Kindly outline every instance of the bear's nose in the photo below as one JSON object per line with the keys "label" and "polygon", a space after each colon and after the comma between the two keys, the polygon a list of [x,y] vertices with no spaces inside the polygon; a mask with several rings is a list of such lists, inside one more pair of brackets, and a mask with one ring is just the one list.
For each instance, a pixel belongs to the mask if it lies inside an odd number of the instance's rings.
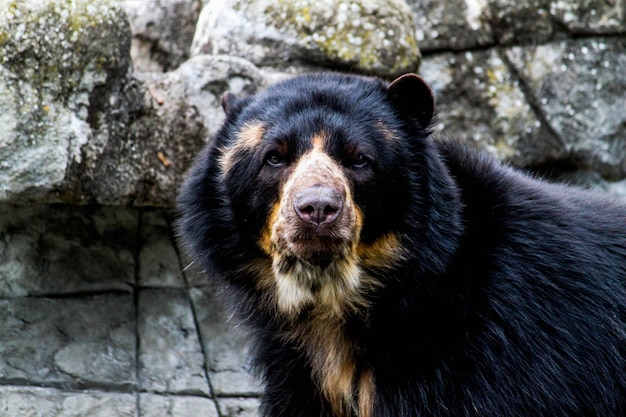
{"label": "bear's nose", "polygon": [[343,205],[341,195],[332,188],[325,186],[314,186],[306,189],[296,195],[294,201],[294,208],[297,214],[303,221],[319,225],[332,222],[338,218]]}

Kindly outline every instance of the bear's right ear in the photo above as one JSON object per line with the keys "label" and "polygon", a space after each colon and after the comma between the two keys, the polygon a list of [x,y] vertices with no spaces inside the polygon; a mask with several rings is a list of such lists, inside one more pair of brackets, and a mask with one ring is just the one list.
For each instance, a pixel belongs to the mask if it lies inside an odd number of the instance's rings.
{"label": "bear's right ear", "polygon": [[402,116],[417,122],[421,128],[426,129],[428,128],[433,117],[435,106],[435,100],[431,89],[421,77],[415,74],[409,74],[401,75],[388,85],[387,90],[392,101],[396,109]]}
{"label": "bear's right ear", "polygon": [[224,111],[228,117],[232,111],[238,104],[240,100],[235,94],[229,91],[223,93],[221,100],[221,104]]}

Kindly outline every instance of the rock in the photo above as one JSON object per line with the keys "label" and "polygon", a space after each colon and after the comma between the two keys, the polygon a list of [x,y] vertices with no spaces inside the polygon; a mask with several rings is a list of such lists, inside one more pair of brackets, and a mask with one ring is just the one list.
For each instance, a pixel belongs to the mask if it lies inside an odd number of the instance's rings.
{"label": "rock", "polygon": [[136,400],[134,395],[130,394],[91,392],[84,393],[63,391],[58,389],[30,387],[12,387],[0,387],[0,410],[4,416],[63,417],[81,417],[85,416],[96,417],[133,417],[137,415],[135,406]]}
{"label": "rock", "polygon": [[425,57],[420,73],[432,87],[437,101],[438,115],[435,130],[436,134],[445,138],[449,137],[471,142],[505,160],[521,167],[536,165],[562,156],[563,152],[560,141],[548,128],[527,101],[521,85],[505,61],[495,49],[457,54],[440,54],[433,58]]}
{"label": "rock", "polygon": [[504,45],[537,44],[576,34],[582,35],[597,34],[620,34],[626,32],[626,0],[609,1],[588,1],[582,2],[574,0],[527,0],[523,1],[507,0],[454,0],[443,2],[431,0],[406,0],[413,12],[416,23],[417,38],[422,51],[460,50],[497,44]]}
{"label": "rock", "polygon": [[[85,383],[97,383],[101,381],[114,381],[124,375],[120,375],[120,368],[127,368],[135,364],[134,352],[126,350],[126,346],[114,345],[105,345],[98,341],[93,342],[76,342],[68,344],[54,354],[54,361],[59,370],[66,374],[82,380]],[[117,366],[111,366],[111,364],[120,364]]]}
{"label": "rock", "polygon": [[139,294],[138,308],[139,312],[138,328],[140,341],[139,348],[139,373],[140,387],[148,392],[193,394],[198,395],[209,395],[209,388],[204,368],[204,357],[196,329],[189,299],[184,290],[170,289],[142,289]]}
{"label": "rock", "polygon": [[131,295],[124,294],[62,299],[26,298],[0,300],[0,326],[3,330],[0,334],[0,380],[29,384],[59,384],[76,389],[91,387],[110,388],[125,391],[135,386],[136,376],[134,318]]}
{"label": "rock", "polygon": [[555,30],[552,17],[550,13],[550,4],[555,2],[551,0],[526,0],[521,2],[512,0],[496,0],[491,3],[491,11],[490,24],[492,28],[496,39],[498,43],[503,45],[520,44],[534,44],[549,41],[554,34]]}
{"label": "rock", "polygon": [[558,172],[580,170],[599,173],[605,180],[616,181],[626,177],[626,151],[623,128],[626,118],[623,110],[626,106],[626,79],[615,76],[617,68],[626,66],[626,42],[620,39],[591,38],[548,43],[537,46],[521,46],[504,49],[501,56],[495,49],[457,54],[442,54],[424,59],[420,74],[433,85],[438,102],[440,123],[436,127],[439,134],[475,142],[499,157],[521,167],[531,168],[550,176],[546,170]]}
{"label": "rock", "polygon": [[611,1],[601,0],[588,0],[583,2],[574,0],[559,0],[550,2],[550,11],[556,20],[567,28],[571,32],[577,34],[623,34],[626,30],[626,0],[615,0]]}
{"label": "rock", "polygon": [[128,208],[68,207],[49,205],[18,206],[0,205],[0,297],[13,297],[89,293],[105,291],[116,291],[131,292],[134,281],[135,263],[133,257],[136,245],[137,215],[136,211]]}
{"label": "rock", "polygon": [[550,40],[554,31],[549,5],[551,0],[527,0],[522,2],[510,0],[477,1],[453,0],[444,2],[431,0],[408,0],[416,21],[417,38],[420,44],[420,49],[425,52],[447,50],[457,51],[480,47],[492,46],[496,44],[517,44],[534,43]]}
{"label": "rock", "polygon": [[23,204],[48,203],[154,206],[171,206],[179,183],[190,161],[217,127],[223,116],[219,99],[225,87],[239,93],[253,92],[264,80],[259,70],[245,60],[227,57],[199,57],[166,74],[133,75],[129,57],[130,33],[125,14],[114,0],[98,2],[96,6],[86,0],[73,2],[25,0],[3,10],[0,20],[0,124],[0,202]]}
{"label": "rock", "polygon": [[70,163],[86,164],[84,146],[89,142],[94,149],[105,149],[109,135],[119,131],[129,113],[128,102],[119,99],[126,87],[126,74],[131,63],[127,52],[130,45],[130,38],[125,16],[113,0],[106,0],[95,3],[87,0],[78,0],[70,3],[59,0],[41,2],[37,0],[26,0],[14,2],[0,10],[0,124],[4,127],[0,132],[0,200],[38,201],[64,187]]}
{"label": "rock", "polygon": [[154,209],[142,212],[141,233],[140,232],[141,247],[139,253],[139,266],[137,276],[139,286],[157,288],[161,287],[170,288],[185,288],[186,283],[178,260],[178,256],[172,240],[170,223],[162,210]]}
{"label": "rock", "polygon": [[528,87],[530,95],[529,100],[540,111],[552,130],[559,137],[562,148],[561,154],[579,169],[587,169],[597,172],[606,179],[617,180],[626,177],[626,149],[624,131],[626,123],[626,78],[618,75],[626,65],[626,41],[622,38],[592,38],[557,42],[531,47],[516,47],[507,51],[507,56]]}
{"label": "rock", "polygon": [[211,417],[219,417],[216,406],[214,401],[208,398],[185,396],[167,396],[147,394],[141,394],[139,397],[139,416],[160,417],[188,417],[192,416]]}
{"label": "rock", "polygon": [[[265,77],[256,67],[246,60],[237,57],[203,55],[191,58],[174,71],[163,74],[142,74],[141,78],[147,90],[144,111],[129,128],[129,142],[136,144],[137,150],[132,163],[120,163],[129,171],[128,175],[135,187],[125,200],[137,205],[148,206],[169,207],[173,205],[178,187],[187,169],[206,141],[216,133],[225,117],[221,104],[221,95],[227,90],[239,95],[253,94],[265,84]],[[114,197],[124,195],[110,193],[110,201],[115,204]]]}
{"label": "rock", "polygon": [[[198,0],[152,0],[148,2],[104,0],[97,3],[81,0],[73,2],[25,0],[7,3],[0,11],[0,125],[0,203],[23,204],[58,203],[171,207],[187,166],[224,120],[219,98],[226,89],[245,96],[292,73],[328,68],[392,77],[418,68],[420,58],[415,37],[429,53],[420,71],[436,88],[443,133],[477,141],[503,159],[525,167],[556,166],[598,172],[605,180],[614,181],[625,178],[623,136],[620,132],[623,80],[613,69],[623,65],[624,42],[619,37],[593,38],[588,35],[626,33],[625,1],[597,2],[530,0],[521,3],[510,0],[433,2],[410,0],[410,7],[401,0],[309,1],[227,0],[210,2]],[[193,24],[202,5],[202,12],[192,44],[192,58],[185,61]],[[133,53],[138,72],[130,66],[131,36],[134,40]],[[587,38],[569,39],[570,32]],[[450,51],[479,48],[456,54]],[[132,18],[132,35],[126,16]],[[507,49],[490,48],[498,43]],[[140,55],[150,49],[154,55]]]}
{"label": "rock", "polygon": [[456,0],[441,1],[433,0],[406,0],[411,9],[415,20],[416,36],[422,51],[443,50],[459,50],[494,44],[494,38],[489,22],[490,11],[487,1],[481,0],[476,1]]}
{"label": "rock", "polygon": [[257,398],[220,398],[218,403],[221,414],[224,417],[256,417],[259,415],[258,410],[260,402]]}
{"label": "rock", "polygon": [[52,388],[24,387],[0,387],[0,410],[6,416],[61,417],[133,417],[138,415],[153,417],[185,417],[192,416],[215,417],[221,416],[228,417],[252,417],[258,414],[252,414],[253,405],[256,399],[229,399],[223,400],[229,404],[242,404],[239,408],[249,412],[236,414],[218,414],[214,400],[207,398],[188,396],[167,396],[143,393],[138,395],[138,401],[135,394],[106,393],[102,392],[65,392],[61,390]]}
{"label": "rock", "polygon": [[123,0],[121,4],[128,16],[133,36],[132,37],[131,55],[135,69],[139,71],[161,72],[173,70],[189,58],[189,51],[201,5],[200,0]]}
{"label": "rock", "polygon": [[208,362],[206,366],[212,385],[213,394],[219,396],[242,396],[259,395],[262,387],[250,371],[248,338],[240,329],[234,328],[234,323],[227,323],[224,307],[216,293],[196,288],[191,288],[190,292],[192,301],[195,306],[200,335],[203,342]]}
{"label": "rock", "polygon": [[356,0],[341,2],[330,0],[283,0],[279,1],[261,0],[226,0],[210,2],[202,9],[190,54],[224,54],[246,58],[258,66],[290,71],[322,66],[340,68],[388,77],[414,71],[418,68],[420,56],[411,11],[403,0]]}

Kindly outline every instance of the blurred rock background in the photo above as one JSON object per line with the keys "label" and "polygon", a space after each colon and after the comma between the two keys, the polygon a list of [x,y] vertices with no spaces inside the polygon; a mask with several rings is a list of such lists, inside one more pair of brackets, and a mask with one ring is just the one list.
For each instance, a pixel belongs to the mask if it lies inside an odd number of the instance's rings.
{"label": "blurred rock background", "polygon": [[0,0],[0,415],[77,416],[216,416],[255,415],[258,386],[248,374],[244,340],[225,323],[214,294],[203,289],[199,275],[176,247],[170,226],[176,191],[193,157],[224,120],[219,99],[224,90],[249,95],[280,79],[308,71],[336,70],[375,75],[391,80],[404,72],[418,72],[433,86],[439,113],[436,134],[471,141],[512,164],[548,179],[567,181],[626,198],[626,0],[205,0]]}

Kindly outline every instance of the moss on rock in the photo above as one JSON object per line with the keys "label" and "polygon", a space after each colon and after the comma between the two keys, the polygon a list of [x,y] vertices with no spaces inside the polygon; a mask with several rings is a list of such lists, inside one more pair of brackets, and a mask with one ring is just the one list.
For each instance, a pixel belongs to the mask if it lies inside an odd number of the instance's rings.
{"label": "moss on rock", "polygon": [[[86,67],[104,72],[128,68],[129,63],[128,52],[130,45],[130,34],[125,16],[115,1],[109,0],[94,2],[83,0],[50,0],[43,2],[29,1],[11,2],[4,10],[0,9],[0,64],[6,68],[22,80],[31,84],[36,88],[42,88],[56,92],[57,97],[67,97],[80,83]],[[128,48],[119,48],[127,43]]]}
{"label": "moss on rock", "polygon": [[389,78],[408,72],[415,72],[419,67],[421,57],[418,46],[412,12],[404,0],[225,0],[209,3],[202,12],[192,47],[192,55],[202,53],[235,55],[248,59],[258,66],[285,69],[295,66],[326,66],[334,68],[345,68],[355,72],[367,73]]}
{"label": "moss on rock", "polygon": [[350,65],[366,72],[382,74],[399,74],[404,72],[418,70],[420,56],[411,13],[405,2],[392,0],[382,3],[374,0],[332,1],[296,0],[277,0],[265,10],[270,24],[283,26],[287,30],[293,32],[299,43],[306,49],[320,51],[326,58],[344,65]]}

